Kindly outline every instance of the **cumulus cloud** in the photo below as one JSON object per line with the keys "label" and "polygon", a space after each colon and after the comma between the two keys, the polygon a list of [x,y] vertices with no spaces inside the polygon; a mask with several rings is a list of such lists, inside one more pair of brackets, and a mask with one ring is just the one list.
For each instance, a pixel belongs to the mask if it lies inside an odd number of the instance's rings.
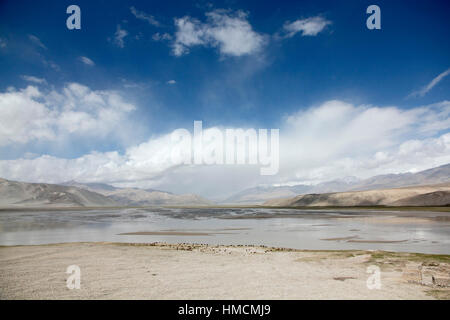
{"label": "cumulus cloud", "polygon": [[81,181],[103,181],[107,182],[128,181],[132,181],[136,182],[147,179],[151,179],[159,175],[171,166],[171,140],[170,135],[165,135],[155,139],[151,139],[147,142],[128,148],[122,155],[116,151],[100,153],[101,152],[93,152],[74,159],[66,159],[45,155],[32,159],[0,160],[0,176],[12,179],[19,179],[19,176],[28,175],[24,180],[33,181],[39,181],[60,182],[75,179]]}
{"label": "cumulus cloud", "polygon": [[134,110],[135,106],[124,101],[120,95],[113,91],[97,91],[76,83],[70,83],[60,91],[53,90],[48,92],[43,92],[33,85],[21,90],[12,89],[0,94],[0,104],[2,108],[2,116],[0,120],[0,147],[20,143],[25,143],[33,141],[54,141],[62,139],[68,135],[89,135],[93,137],[103,137],[114,131],[118,123],[120,123],[124,115]]}
{"label": "cumulus cloud", "polygon": [[[153,137],[143,143],[129,147],[122,153],[115,151],[102,153],[93,152],[74,159],[57,158],[46,155],[31,159],[0,160],[0,176],[10,179],[59,182],[70,180],[93,181],[166,189],[177,192],[193,192],[212,197],[225,196],[238,190],[260,184],[306,183],[311,184],[351,176],[366,178],[374,175],[422,170],[450,162],[450,143],[449,122],[450,102],[446,101],[436,104],[408,109],[352,104],[333,100],[286,116],[280,124],[280,170],[276,176],[260,176],[258,165],[176,165],[171,160],[172,150],[177,143],[171,139],[171,133]],[[58,132],[49,124],[55,116],[48,118],[49,111],[38,102],[40,94],[35,88],[30,87],[19,93],[29,106],[32,119],[14,126],[24,141],[31,135],[52,139]],[[67,88],[71,93],[64,96],[65,100],[72,95],[83,92],[82,96],[89,96],[87,89],[80,88],[74,89]],[[204,127],[204,133],[224,129]],[[76,120],[73,125],[76,130],[84,130]],[[61,112],[56,112],[56,119],[62,119]],[[5,122],[14,120],[14,116],[10,116]],[[91,97],[87,101],[97,101],[97,98]],[[26,132],[19,129],[24,127],[30,128]]]}
{"label": "cumulus cloud", "polygon": [[96,64],[89,58],[84,56],[80,56],[79,59],[80,61],[89,66],[93,66]]}
{"label": "cumulus cloud", "polygon": [[254,31],[247,19],[247,14],[241,11],[233,12],[222,10],[217,10],[206,13],[207,21],[203,23],[198,20],[188,16],[175,19],[175,25],[177,30],[175,34],[175,39],[172,46],[174,56],[180,56],[189,52],[189,48],[196,46],[202,46],[218,48],[221,55],[228,56],[239,56],[252,54],[258,52],[264,44],[264,36]]}
{"label": "cumulus cloud", "polygon": [[331,21],[325,19],[325,18],[318,16],[314,17],[303,19],[299,19],[293,22],[286,22],[283,27],[283,28],[286,33],[286,37],[292,37],[297,33],[301,32],[302,36],[315,36],[319,33],[324,30],[326,26],[331,24]]}
{"label": "cumulus cloud", "polygon": [[150,24],[157,27],[161,25],[160,24],[153,16],[146,13],[142,11],[137,10],[136,8],[132,6],[130,9],[131,13],[138,19],[146,21]]}
{"label": "cumulus cloud", "polygon": [[27,75],[23,75],[20,77],[26,81],[35,83],[40,84],[45,84],[46,82],[46,80],[45,79],[32,76]]}
{"label": "cumulus cloud", "polygon": [[443,72],[436,77],[429,83],[425,86],[419,90],[413,92],[407,97],[415,97],[419,96],[422,97],[426,95],[430,90],[440,82],[447,76],[450,74],[450,69],[447,69],[447,70]]}
{"label": "cumulus cloud", "polygon": [[116,31],[114,35],[113,43],[117,46],[121,48],[124,48],[124,39],[127,35],[128,37],[128,32],[126,30],[122,29],[120,25],[117,25],[117,27]]}

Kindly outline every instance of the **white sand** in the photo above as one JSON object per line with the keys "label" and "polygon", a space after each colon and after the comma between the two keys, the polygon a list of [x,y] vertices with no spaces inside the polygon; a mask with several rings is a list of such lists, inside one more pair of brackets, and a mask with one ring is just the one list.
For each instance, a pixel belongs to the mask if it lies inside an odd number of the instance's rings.
{"label": "white sand", "polygon": [[[194,246],[186,245],[178,250],[176,245],[160,245],[156,246],[100,243],[75,243],[52,245],[0,247],[0,299],[7,299],[433,299],[426,291],[434,289],[420,284],[408,282],[408,275],[414,274],[421,262],[402,258],[397,262],[382,263],[381,282],[381,290],[369,290],[365,284],[369,274],[365,272],[372,254],[363,252],[326,252],[290,251],[272,252],[260,247]],[[78,265],[81,269],[81,289],[69,290],[66,286],[66,268],[70,265]]]}

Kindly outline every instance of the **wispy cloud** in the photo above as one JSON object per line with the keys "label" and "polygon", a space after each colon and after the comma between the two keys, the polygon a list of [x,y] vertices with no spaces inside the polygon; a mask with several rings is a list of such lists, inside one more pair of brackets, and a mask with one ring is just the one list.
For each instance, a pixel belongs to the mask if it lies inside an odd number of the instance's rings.
{"label": "wispy cloud", "polygon": [[29,33],[28,38],[32,44],[31,46],[27,45],[28,50],[32,56],[33,54],[34,58],[36,58],[41,61],[42,64],[46,67],[52,68],[55,71],[59,72],[61,69],[59,65],[52,60],[47,57],[48,56],[47,52],[48,51],[44,52],[38,48],[41,48],[47,50],[48,48],[43,44],[39,38]]}
{"label": "wispy cloud", "polygon": [[154,41],[171,40],[172,40],[172,36],[170,34],[166,33],[156,33],[154,34],[153,34],[152,38]]}
{"label": "wispy cloud", "polygon": [[201,46],[218,48],[221,55],[228,56],[240,56],[252,54],[258,52],[264,44],[265,40],[264,36],[254,31],[247,19],[247,14],[242,11],[232,12],[228,10],[216,10],[206,13],[207,20],[204,24],[198,20],[188,16],[181,18],[175,19],[175,25],[177,30],[175,34],[175,39],[172,46],[174,56],[181,56],[188,53],[190,47],[197,46]]}
{"label": "wispy cloud", "polygon": [[52,60],[49,59],[44,55],[39,52],[35,51],[34,53],[36,56],[41,62],[45,67],[48,67],[58,72],[61,70],[60,66]]}
{"label": "wispy cloud", "polygon": [[34,44],[44,49],[47,49],[47,47],[43,44],[39,38],[33,35],[29,34],[28,37]]}
{"label": "wispy cloud", "polygon": [[128,32],[126,30],[122,29],[120,25],[117,25],[117,29],[114,36],[113,43],[119,47],[122,48],[124,48],[124,39],[128,34]]}
{"label": "wispy cloud", "polygon": [[39,84],[43,84],[47,82],[46,81],[45,79],[32,76],[27,75],[23,75],[20,77],[26,81],[35,83]]}
{"label": "wispy cloud", "polygon": [[326,28],[326,26],[331,24],[331,21],[325,19],[325,18],[318,16],[314,17],[303,19],[299,19],[293,22],[286,22],[283,27],[284,31],[286,33],[285,37],[289,38],[300,32],[302,36],[315,36]]}
{"label": "wispy cloud", "polygon": [[60,67],[55,63],[52,61],[48,61],[48,65],[53,69],[56,71],[60,71]]}
{"label": "wispy cloud", "polygon": [[160,24],[153,16],[146,13],[142,11],[137,10],[136,8],[132,6],[130,9],[131,13],[138,19],[146,21],[150,24],[157,27],[161,25]]}
{"label": "wispy cloud", "polygon": [[90,66],[94,66],[96,64],[89,58],[84,56],[80,56],[79,59],[79,60],[85,64]]}
{"label": "wispy cloud", "polygon": [[6,40],[2,38],[0,38],[0,48],[6,48],[7,44]]}
{"label": "wispy cloud", "polygon": [[174,80],[170,80],[166,82],[167,84],[172,85],[176,84],[176,81]]}
{"label": "wispy cloud", "polygon": [[440,74],[436,77],[429,83],[425,86],[423,87],[419,90],[412,92],[407,98],[415,97],[419,96],[422,97],[426,95],[429,91],[447,76],[450,74],[450,68]]}

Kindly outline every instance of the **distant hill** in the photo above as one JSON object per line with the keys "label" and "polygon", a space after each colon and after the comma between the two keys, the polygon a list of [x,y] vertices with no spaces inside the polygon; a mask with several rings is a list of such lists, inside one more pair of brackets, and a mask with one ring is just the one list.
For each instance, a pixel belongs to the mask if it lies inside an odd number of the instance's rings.
{"label": "distant hill", "polygon": [[90,206],[94,207],[109,206],[116,206],[120,204],[112,199],[100,194],[76,187],[70,186],[63,186],[54,184],[36,183],[30,183],[11,181],[0,178],[0,206],[9,207],[9,206],[42,207],[83,207]]}
{"label": "distant hill", "polygon": [[370,206],[442,206],[450,205],[450,183],[443,184],[406,187],[402,188],[380,189],[361,191],[339,192],[335,193],[311,194],[299,195],[293,198],[269,200],[263,205],[272,206],[303,207],[304,206]]}
{"label": "distant hill", "polygon": [[211,205],[214,203],[195,194],[188,194],[176,195],[169,192],[152,189],[126,188],[118,188],[107,184],[95,183],[81,183],[74,181],[70,181],[63,184],[74,186],[91,191],[99,193],[111,199],[124,206],[145,206],[168,205]]}
{"label": "distant hill", "polygon": [[380,175],[361,180],[354,177],[349,177],[325,182],[315,185],[307,185],[255,187],[244,190],[237,193],[226,199],[221,203],[234,204],[261,204],[268,200],[293,197],[301,194],[324,193],[328,193],[350,191],[357,191],[394,188],[418,185],[439,184],[441,183],[450,182],[450,163],[442,166],[414,173],[409,173]]}
{"label": "distant hill", "polygon": [[104,192],[103,194],[123,205],[130,206],[141,206],[164,205],[212,205],[212,202],[194,194],[189,194],[175,195],[167,192],[155,191],[149,191],[141,189],[125,188],[109,192]]}
{"label": "distant hill", "polygon": [[66,186],[71,186],[76,187],[94,192],[107,192],[116,190],[117,188],[108,184],[102,183],[80,183],[76,181],[72,180],[61,184],[61,185]]}

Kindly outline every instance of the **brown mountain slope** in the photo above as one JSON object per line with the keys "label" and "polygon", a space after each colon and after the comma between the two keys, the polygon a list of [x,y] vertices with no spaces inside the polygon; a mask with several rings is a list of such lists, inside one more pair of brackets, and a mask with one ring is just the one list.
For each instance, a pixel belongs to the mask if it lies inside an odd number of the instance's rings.
{"label": "brown mountain slope", "polygon": [[432,192],[418,195],[398,200],[392,204],[395,206],[446,206],[450,204],[450,191],[436,191]]}
{"label": "brown mountain slope", "polygon": [[365,206],[383,205],[388,206],[435,206],[450,205],[449,195],[450,191],[450,183],[435,185],[417,186],[401,188],[360,191],[317,194],[312,194],[300,195],[293,198],[272,200],[265,202],[264,205],[273,206]]}

